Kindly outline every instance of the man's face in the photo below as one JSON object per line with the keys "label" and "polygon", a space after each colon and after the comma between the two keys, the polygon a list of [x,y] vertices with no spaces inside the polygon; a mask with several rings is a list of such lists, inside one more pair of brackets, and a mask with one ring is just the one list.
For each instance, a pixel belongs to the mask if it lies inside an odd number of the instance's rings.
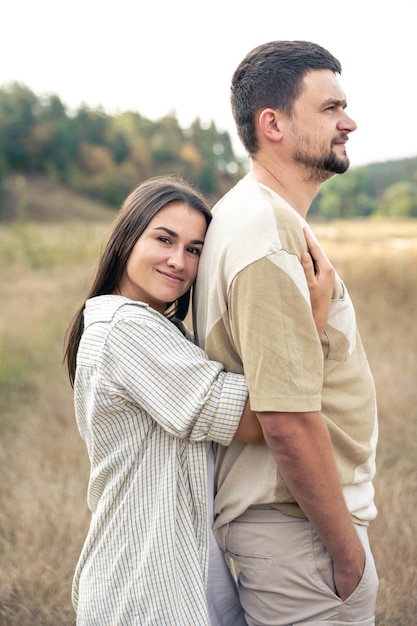
{"label": "man's face", "polygon": [[346,103],[345,96],[339,85],[336,75],[331,70],[313,70],[306,75],[303,82],[304,88],[294,107],[294,111],[290,125],[293,143],[292,148],[292,157],[293,161],[306,167],[309,172],[310,179],[322,182],[336,173],[343,173],[349,168],[349,159],[347,155],[345,145],[348,140],[348,134],[356,129],[356,123],[345,113]]}

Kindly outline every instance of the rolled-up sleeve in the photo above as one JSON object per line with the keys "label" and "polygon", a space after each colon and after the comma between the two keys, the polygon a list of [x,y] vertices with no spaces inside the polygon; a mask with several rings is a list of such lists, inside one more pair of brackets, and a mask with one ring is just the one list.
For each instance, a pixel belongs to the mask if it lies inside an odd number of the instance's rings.
{"label": "rolled-up sleeve", "polygon": [[207,356],[199,347],[188,341],[171,322],[162,323],[158,320],[154,321],[149,318],[120,319],[109,332],[104,348],[103,361],[104,375],[113,381],[115,390],[119,390],[121,396],[128,397],[130,402],[138,405],[147,412],[150,417],[172,436],[198,441],[211,440],[226,445],[230,444],[238,426],[247,397],[247,388],[244,376],[225,372],[222,363],[209,360]]}

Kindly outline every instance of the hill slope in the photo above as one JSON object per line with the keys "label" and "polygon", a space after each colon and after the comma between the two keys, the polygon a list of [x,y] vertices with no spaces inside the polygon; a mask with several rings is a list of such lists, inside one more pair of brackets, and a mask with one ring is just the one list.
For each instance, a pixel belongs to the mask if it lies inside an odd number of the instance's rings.
{"label": "hill slope", "polygon": [[111,207],[89,197],[75,192],[62,185],[54,183],[39,175],[30,176],[13,173],[6,176],[3,181],[3,195],[0,216],[0,223],[8,223],[18,219],[40,222],[59,222],[78,219],[89,221],[108,221],[114,218],[118,207]]}

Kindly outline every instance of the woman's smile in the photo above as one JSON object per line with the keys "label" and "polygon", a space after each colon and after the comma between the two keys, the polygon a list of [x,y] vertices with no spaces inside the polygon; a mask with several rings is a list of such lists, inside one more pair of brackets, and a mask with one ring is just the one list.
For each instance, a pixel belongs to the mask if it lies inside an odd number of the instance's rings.
{"label": "woman's smile", "polygon": [[162,313],[165,311],[167,304],[175,301],[189,290],[195,279],[207,226],[205,217],[198,211],[181,202],[174,202],[161,209],[148,224],[133,248],[118,288],[119,293],[133,300],[145,302]]}

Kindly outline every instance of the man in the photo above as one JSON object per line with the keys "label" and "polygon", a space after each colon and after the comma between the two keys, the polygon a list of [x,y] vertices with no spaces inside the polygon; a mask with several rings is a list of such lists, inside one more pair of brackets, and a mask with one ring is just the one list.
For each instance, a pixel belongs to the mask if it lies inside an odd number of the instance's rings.
{"label": "man", "polygon": [[251,161],[251,170],[216,206],[200,263],[196,291],[195,326],[199,343],[230,370],[246,374],[251,402],[263,429],[266,444],[259,447],[234,443],[228,448],[217,447],[216,463],[215,533],[220,544],[238,566],[239,595],[249,626],[284,626],[295,624],[356,624],[373,625],[378,580],[367,536],[367,526],[376,514],[373,484],[377,430],[375,386],[356,326],[354,310],[345,286],[337,275],[326,328],[320,339],[315,327],[305,278],[300,259],[306,248],[303,229],[309,207],[324,181],[349,169],[346,144],[356,125],[345,112],[346,100],[338,81],[342,66],[327,50],[308,41],[278,41],[261,45],[248,54],[235,71],[232,81],[232,108],[239,135]]}

